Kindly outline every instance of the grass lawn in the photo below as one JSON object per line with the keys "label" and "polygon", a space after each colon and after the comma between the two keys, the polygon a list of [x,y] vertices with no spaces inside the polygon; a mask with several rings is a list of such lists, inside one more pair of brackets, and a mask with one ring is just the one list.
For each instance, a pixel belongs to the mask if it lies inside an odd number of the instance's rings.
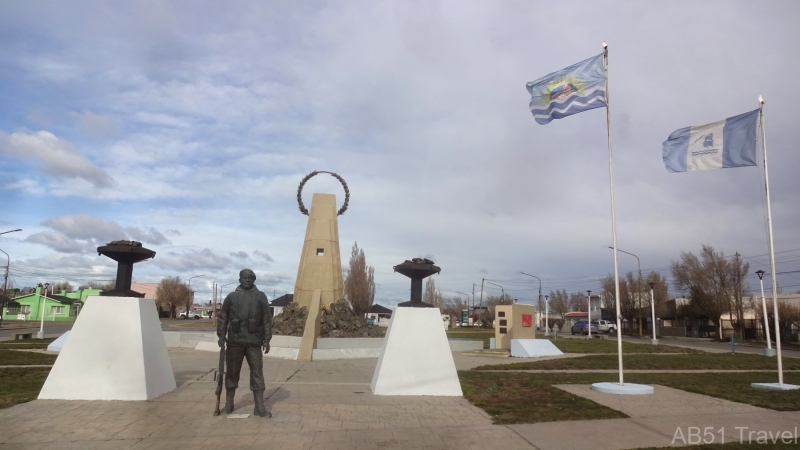
{"label": "grass lawn", "polygon": [[[745,443],[734,442],[736,443],[714,444],[705,444],[685,446],[678,447],[682,450],[763,450],[766,444],[759,444],[755,442],[750,443],[744,442]],[[773,444],[771,441],[769,444],[769,448],[798,448],[798,445],[793,442],[789,444],[783,443],[779,439],[777,443]],[[657,448],[651,447],[638,450],[664,450],[668,449],[673,450],[677,447],[661,447]],[[679,443],[682,441],[678,441],[675,443]]]}
{"label": "grass lawn", "polygon": [[13,368],[9,369],[0,369],[0,409],[9,407],[13,405],[30,401],[36,399],[45,381],[50,370],[49,368]]}
{"label": "grass lawn", "polygon": [[57,355],[44,354],[40,353],[19,351],[4,349],[0,349],[0,365],[33,365],[54,364],[57,357]]}
{"label": "grass lawn", "polygon": [[[668,354],[664,355],[650,354],[635,354],[623,356],[623,364],[625,369],[634,370],[777,370],[777,363],[775,358],[769,358],[759,355],[722,353],[724,354]],[[533,361],[511,364],[489,365],[479,367],[472,370],[581,370],[614,370],[618,368],[617,355],[590,355],[585,357],[539,361]],[[784,358],[783,363],[784,370],[800,370],[800,360],[793,358]]]}
{"label": "grass lawn", "polygon": [[[562,338],[552,341],[563,353],[608,353],[617,355],[617,343],[616,339],[587,339]],[[654,345],[623,342],[623,354],[640,353],[684,353],[695,354],[704,352],[697,350],[664,345]]]}
{"label": "grass lawn", "polygon": [[[616,381],[616,375],[591,373],[571,374],[548,374],[516,372],[487,372],[461,371],[459,375],[465,397],[492,416],[494,423],[500,424],[548,422],[553,421],[599,419],[626,417],[624,414],[553,387],[554,384],[588,384],[599,382]],[[800,411],[800,391],[772,391],[751,389],[750,382],[777,382],[777,375],[768,373],[702,374],[627,374],[625,380],[632,383],[656,384],[742,403],[782,411]],[[800,373],[785,373],[785,383],[800,384]]]}
{"label": "grass lawn", "polygon": [[628,416],[620,412],[553,387],[552,384],[563,384],[573,382],[583,384],[599,381],[607,381],[607,377],[600,374],[580,374],[565,381],[564,377],[547,376],[534,376],[524,373],[470,372],[461,371],[459,375],[464,396],[472,403],[487,412],[496,424],[533,423],[555,421],[624,418]]}
{"label": "grass lawn", "polygon": [[46,349],[49,344],[53,342],[56,338],[48,338],[44,339],[32,339],[28,340],[6,341],[0,341],[0,349]]}

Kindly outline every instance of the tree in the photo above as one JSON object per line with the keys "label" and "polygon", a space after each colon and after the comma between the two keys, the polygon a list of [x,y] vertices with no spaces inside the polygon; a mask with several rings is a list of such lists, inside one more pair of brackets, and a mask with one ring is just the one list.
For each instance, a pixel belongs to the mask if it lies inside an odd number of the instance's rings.
{"label": "tree", "polygon": [[435,282],[433,277],[428,277],[426,282],[422,301],[428,303],[441,310],[444,306],[445,301],[441,293],[436,289]]}
{"label": "tree", "polygon": [[179,276],[163,278],[156,289],[156,296],[161,304],[167,304],[169,309],[171,318],[175,318],[178,305],[186,305],[187,318],[191,308],[191,304],[193,300],[193,296],[186,283],[182,282]]}
{"label": "tree", "polygon": [[84,285],[79,286],[79,289],[84,289],[89,288],[103,290],[111,290],[115,288],[116,284],[116,280],[115,278],[111,280],[104,283],[97,281],[91,281]]}
{"label": "tree", "polygon": [[73,286],[67,281],[60,281],[62,282],[50,283],[49,287],[49,291],[53,293],[59,293],[63,290],[67,292],[73,292]]}
{"label": "tree", "polygon": [[374,301],[375,294],[374,271],[374,267],[366,265],[366,260],[364,251],[358,247],[357,241],[352,248],[348,274],[344,282],[344,296],[353,311],[358,315],[363,317],[370,309]]}
{"label": "tree", "polygon": [[[703,312],[719,329],[721,315],[727,312],[730,319],[737,331],[741,331],[745,305],[745,301],[748,291],[744,282],[744,278],[749,269],[749,263],[743,263],[737,253],[735,259],[730,261],[726,258],[723,252],[718,252],[711,246],[703,245],[699,256],[689,252],[681,252],[680,260],[672,262],[671,268],[675,287],[684,292],[688,291],[692,293],[691,303],[695,302],[695,295],[703,301],[691,306],[689,311],[696,315],[702,313],[696,308],[703,307],[708,309]],[[735,313],[737,320],[732,319]]]}
{"label": "tree", "polygon": [[653,283],[653,295],[656,307],[662,302],[668,299],[668,285],[667,280],[658,273],[652,271],[644,278],[644,288],[647,289],[647,293],[646,297],[648,307],[653,303],[649,295],[650,283]]}
{"label": "tree", "polygon": [[586,308],[587,301],[586,300],[586,296],[580,292],[570,293],[568,303],[570,311],[580,311]]}
{"label": "tree", "polygon": [[[619,287],[620,315],[625,319],[632,323],[638,305],[637,304],[635,294],[638,284],[638,279],[632,272],[628,272],[625,276],[619,280]],[[601,280],[602,289],[601,294],[602,303],[604,308],[612,308],[616,311],[615,297],[616,289],[614,276],[610,274]]]}
{"label": "tree", "polygon": [[560,316],[563,321],[565,318],[565,314],[570,311],[569,304],[569,297],[565,289],[561,289],[563,290],[550,291],[549,296],[549,303],[550,309]]}

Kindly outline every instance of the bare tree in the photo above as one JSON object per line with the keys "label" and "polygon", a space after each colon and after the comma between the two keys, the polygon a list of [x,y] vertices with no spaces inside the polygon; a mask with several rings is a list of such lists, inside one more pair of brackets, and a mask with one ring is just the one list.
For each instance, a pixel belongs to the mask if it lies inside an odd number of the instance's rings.
{"label": "bare tree", "polygon": [[67,281],[59,281],[61,282],[50,283],[49,288],[50,292],[57,294],[63,290],[67,292],[73,292],[73,286]]}
{"label": "bare tree", "polygon": [[586,300],[586,296],[580,292],[579,292],[569,294],[568,306],[570,311],[580,311],[586,308],[587,301]]}
{"label": "bare tree", "polygon": [[156,289],[156,296],[159,302],[168,306],[171,318],[175,318],[178,305],[186,305],[187,318],[191,308],[191,304],[193,300],[193,296],[185,282],[182,282],[179,276],[163,278]]}
{"label": "bare tree", "polygon": [[550,291],[549,296],[549,303],[550,309],[558,314],[563,321],[565,318],[565,314],[570,311],[569,304],[569,297],[565,289],[561,289],[563,290]]}
{"label": "bare tree", "polygon": [[351,308],[357,315],[362,316],[368,313],[374,301],[375,294],[374,271],[374,267],[367,265],[364,251],[358,247],[357,241],[352,248],[348,274],[344,282],[344,294],[345,300],[349,303]]}
{"label": "bare tree", "polygon": [[[632,323],[638,306],[635,292],[638,285],[638,279],[632,272],[628,272],[625,276],[619,280],[619,287],[620,315],[625,319]],[[609,275],[601,280],[601,296],[603,307],[616,309],[615,299],[616,291],[615,280],[613,275]]]}
{"label": "bare tree", "polygon": [[89,281],[87,284],[79,286],[79,289],[85,289],[87,288],[103,290],[110,290],[115,288],[116,284],[116,280],[115,278],[111,280],[104,283],[97,281]]}
{"label": "bare tree", "polygon": [[648,307],[652,302],[649,293],[650,283],[653,283],[653,294],[656,307],[662,302],[668,300],[668,283],[666,279],[657,272],[652,271],[644,278],[644,288],[647,289],[647,293],[646,298]]}
{"label": "bare tree", "polygon": [[[737,255],[733,261],[729,261],[722,252],[718,252],[711,246],[703,245],[699,256],[689,252],[681,252],[680,261],[672,261],[672,268],[673,281],[676,288],[684,292],[688,291],[692,294],[690,307],[687,311],[694,316],[705,315],[719,328],[721,315],[727,312],[730,320],[737,330],[741,329],[747,291],[744,281],[745,276],[749,269],[749,263],[743,263]],[[705,311],[697,309],[705,307]],[[737,320],[733,319],[735,313]]]}

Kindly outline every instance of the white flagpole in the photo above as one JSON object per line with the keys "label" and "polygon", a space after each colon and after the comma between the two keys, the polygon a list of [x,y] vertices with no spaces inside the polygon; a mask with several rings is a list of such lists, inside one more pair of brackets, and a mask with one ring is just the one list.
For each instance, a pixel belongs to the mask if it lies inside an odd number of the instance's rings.
{"label": "white flagpole", "polygon": [[[606,78],[606,93],[607,140],[609,155],[610,190],[611,198],[612,238],[614,253],[615,295],[617,334],[618,353],[619,383],[620,386],[624,386],[623,369],[620,310],[620,304],[617,244],[617,239],[615,213],[615,205],[613,175],[613,158],[612,143],[610,127],[610,101],[608,77],[608,47],[606,41],[603,42],[604,54],[604,66]],[[589,328],[592,321],[590,319]]]}
{"label": "white flagpole", "polygon": [[772,290],[774,314],[774,328],[776,332],[776,346],[778,367],[779,385],[783,385],[782,361],[781,348],[781,340],[778,313],[777,285],[774,250],[773,230],[772,223],[767,160],[766,135],[764,125],[764,114],[763,110],[764,102],[763,98],[759,95],[760,111],[760,116],[764,162],[765,183],[767,210],[768,231],[770,254]]}

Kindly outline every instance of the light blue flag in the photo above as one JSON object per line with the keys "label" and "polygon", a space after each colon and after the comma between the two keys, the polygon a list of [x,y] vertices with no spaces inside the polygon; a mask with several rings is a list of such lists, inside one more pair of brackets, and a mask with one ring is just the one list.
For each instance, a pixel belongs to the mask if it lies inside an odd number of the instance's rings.
{"label": "light blue flag", "polygon": [[606,79],[603,62],[603,53],[531,82],[527,83],[526,87],[531,95],[529,106],[537,123],[546,124],[555,119],[559,119],[585,111],[606,106]]}
{"label": "light blue flag", "polygon": [[663,144],[662,156],[666,167],[669,172],[684,172],[688,171],[750,166],[756,166],[756,146],[757,138],[756,133],[759,109],[717,122],[700,126],[682,128],[673,132]]}

